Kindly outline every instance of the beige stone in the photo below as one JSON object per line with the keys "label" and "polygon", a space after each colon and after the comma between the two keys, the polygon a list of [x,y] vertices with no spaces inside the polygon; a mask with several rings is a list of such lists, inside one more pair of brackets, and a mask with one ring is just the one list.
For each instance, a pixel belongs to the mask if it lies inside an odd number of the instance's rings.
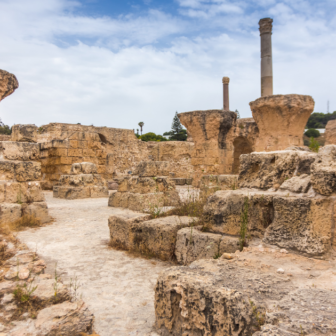
{"label": "beige stone", "polygon": [[4,161],[0,160],[0,180],[15,180],[15,162],[8,161]]}
{"label": "beige stone", "polygon": [[7,160],[31,161],[39,160],[40,155],[39,145],[34,143],[24,142],[4,141],[0,143],[0,156]]}
{"label": "beige stone", "polygon": [[90,198],[91,196],[90,191],[90,187],[80,187],[60,186],[54,186],[53,189],[53,197],[57,198],[72,199],[77,199]]}
{"label": "beige stone", "polygon": [[33,142],[33,143],[37,142],[37,126],[33,124],[26,124],[20,125],[22,124],[15,124],[17,125],[13,125],[12,130],[11,139],[12,141],[25,142]]}
{"label": "beige stone", "polygon": [[5,224],[13,222],[21,218],[21,206],[20,204],[6,203],[1,203],[0,206],[0,222],[1,224]]}
{"label": "beige stone", "polygon": [[21,182],[32,181],[36,181],[40,180],[41,176],[41,164],[38,162],[34,162],[30,161],[26,162],[20,161],[22,162],[16,162],[15,165],[15,177],[17,181]]}
{"label": "beige stone", "polygon": [[289,179],[285,180],[285,182],[281,184],[280,189],[281,190],[286,190],[297,193],[306,193],[311,185],[310,176],[306,174],[304,174],[299,176],[295,176]]}
{"label": "beige stone", "polygon": [[27,204],[22,204],[22,214],[25,215],[29,215],[33,216],[37,218],[42,222],[40,223],[47,223],[50,221],[50,217],[48,213],[48,207],[46,202],[33,202],[35,203]]}
{"label": "beige stone", "polygon": [[336,120],[329,120],[326,126],[325,131],[325,136],[326,142],[325,140],[325,145],[332,145],[330,144],[336,145]]}
{"label": "beige stone", "polygon": [[109,197],[109,195],[108,188],[104,186],[91,186],[90,189],[90,197],[93,198],[105,197]]}
{"label": "beige stone", "polygon": [[291,94],[289,95],[274,95],[262,97],[250,103],[253,116],[258,126],[259,132],[255,147],[255,151],[267,151],[282,150],[290,146],[303,146],[303,133],[309,117],[314,109],[314,101],[312,97],[303,95]]}
{"label": "beige stone", "polygon": [[2,100],[13,93],[19,86],[18,80],[17,79],[14,74],[12,74],[4,70],[0,70],[0,101]]}
{"label": "beige stone", "polygon": [[155,193],[140,194],[138,193],[128,193],[128,204],[127,208],[134,211],[140,211],[144,212],[153,210],[157,208],[163,207],[165,204],[165,197],[163,192],[157,192]]}
{"label": "beige stone", "polygon": [[238,188],[238,175],[207,175],[203,176],[200,182],[200,192],[201,192],[200,196],[201,198],[205,198],[211,195],[217,191],[220,190],[234,190]]}
{"label": "beige stone", "polygon": [[113,192],[115,193],[111,193],[109,197],[108,206],[115,207],[128,208],[129,202],[128,203],[130,194],[127,192]]}

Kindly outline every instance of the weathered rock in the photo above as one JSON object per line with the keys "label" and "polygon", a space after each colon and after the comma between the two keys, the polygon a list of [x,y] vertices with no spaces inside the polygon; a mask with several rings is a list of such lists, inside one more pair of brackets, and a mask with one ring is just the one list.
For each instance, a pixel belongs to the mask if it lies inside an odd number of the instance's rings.
{"label": "weathered rock", "polygon": [[41,202],[46,201],[39,182],[28,182],[20,183],[16,182],[0,181],[0,190],[3,190],[3,202],[10,203],[19,203],[17,204],[36,202]]}
{"label": "weathered rock", "polygon": [[255,150],[259,152],[264,151],[282,150],[290,146],[303,146],[303,133],[309,117],[314,109],[314,101],[311,96],[303,95],[291,94],[289,95],[274,95],[262,97],[250,103],[253,117],[258,126],[259,132],[259,136],[256,141]]}
{"label": "weathered rock", "polygon": [[269,192],[242,190],[237,190],[233,191],[218,191],[213,195],[209,197],[204,208],[204,212],[207,219],[211,225],[211,230],[214,232],[232,235],[239,235],[241,224],[241,216],[243,212],[244,202],[248,200],[248,231],[253,236],[262,237],[266,229],[273,219],[273,198],[276,193]]}
{"label": "weathered rock", "polygon": [[80,187],[60,186],[54,186],[53,189],[53,197],[58,198],[62,198],[71,200],[72,199],[79,199],[90,198],[91,196],[90,191],[90,187]]}
{"label": "weathered rock", "polygon": [[0,101],[2,100],[13,93],[19,86],[19,84],[17,78],[12,74],[4,70],[0,70]]}
{"label": "weathered rock", "polygon": [[201,198],[205,198],[211,195],[217,191],[220,190],[234,190],[238,188],[238,175],[207,175],[202,177],[200,184],[200,192],[201,190],[200,196]]}
{"label": "weathered rock", "polygon": [[5,224],[9,223],[14,222],[20,218],[21,216],[21,205],[19,204],[5,203],[1,203],[0,206],[0,222],[1,224]]}
{"label": "weathered rock", "polygon": [[307,193],[311,184],[310,180],[310,176],[306,174],[304,174],[299,176],[295,176],[289,179],[285,180],[285,182],[280,186],[280,190],[286,190],[297,193]]}
{"label": "weathered rock", "polygon": [[115,207],[128,208],[128,201],[130,194],[127,192],[113,192],[115,193],[111,193],[109,197],[108,206]]}
{"label": "weathered rock", "polygon": [[31,142],[36,143],[37,141],[37,126],[33,124],[26,124],[22,125],[20,124],[16,124],[18,125],[13,125],[12,129],[11,140],[15,142]]}
{"label": "weathered rock", "polygon": [[14,328],[8,333],[8,336],[28,335],[45,336],[56,336],[60,335],[65,336],[72,336],[79,335],[84,332],[91,333],[93,321],[93,314],[88,309],[84,302],[80,301],[72,303],[73,302],[66,301],[66,302],[48,307],[40,311],[37,316],[36,320],[32,320],[30,319],[26,321],[18,322]]}
{"label": "weathered rock", "polygon": [[9,161],[4,161],[0,160],[0,180],[15,180],[15,162]]}
{"label": "weathered rock", "polygon": [[274,221],[268,227],[265,234],[264,241],[271,244],[277,245],[284,248],[298,251],[310,255],[317,256],[328,252],[331,247],[333,220],[333,214],[332,210],[334,201],[329,198],[321,198],[315,199],[295,197],[290,196],[286,197],[277,196],[273,198],[274,214]]}
{"label": "weathered rock", "polygon": [[329,120],[325,128],[325,138],[326,140],[325,145],[329,145],[333,144],[336,145],[336,120]]}
{"label": "weathered rock", "polygon": [[311,166],[317,157],[318,154],[304,151],[285,151],[253,153],[246,155],[241,155],[240,160],[240,169],[238,181],[240,188],[251,188],[268,189],[273,187],[278,184],[280,185],[287,179],[289,179],[296,175],[307,174],[311,174]]}
{"label": "weathered rock", "polygon": [[159,218],[146,221],[130,220],[125,223],[125,220],[113,216],[109,218],[110,233],[112,245],[121,246],[131,251],[136,251],[145,254],[150,255],[163,260],[169,260],[173,259],[177,233],[180,229],[190,225],[195,219],[188,217],[184,217],[172,216]]}
{"label": "weathered rock", "polygon": [[37,181],[41,179],[41,163],[37,162],[28,161],[23,161],[19,162],[15,162],[15,176],[16,180],[20,182],[33,181]]}
{"label": "weathered rock", "polygon": [[26,142],[3,141],[0,144],[0,156],[7,160],[13,160],[26,161],[39,160],[40,156],[39,144],[32,143]]}
{"label": "weathered rock", "polygon": [[312,166],[312,171],[311,182],[314,189],[316,191],[320,194],[328,196],[334,194],[336,191],[336,161],[335,163],[336,155],[336,145],[328,145],[320,148],[317,158]]}
{"label": "weathered rock", "polygon": [[50,221],[50,217],[48,213],[48,207],[46,202],[33,202],[35,203],[27,204],[22,204],[21,208],[22,214],[23,215],[28,215],[33,216],[40,220],[42,224],[43,223],[47,223]]}
{"label": "weathered rock", "polygon": [[75,175],[82,174],[97,174],[97,166],[94,164],[90,162],[82,162],[80,163],[74,163],[71,168],[71,172],[70,173]]}
{"label": "weathered rock", "polygon": [[36,286],[36,290],[34,291],[34,295],[39,301],[46,302],[50,301],[55,298],[55,294],[56,294],[57,300],[60,302],[71,299],[70,298],[70,296],[66,286],[59,282],[57,282],[57,288],[56,286],[55,279],[41,279],[43,280],[38,279],[38,280],[33,282],[32,286]]}
{"label": "weathered rock", "polygon": [[91,186],[90,189],[90,197],[92,198],[109,197],[109,195],[108,188],[104,186]]}

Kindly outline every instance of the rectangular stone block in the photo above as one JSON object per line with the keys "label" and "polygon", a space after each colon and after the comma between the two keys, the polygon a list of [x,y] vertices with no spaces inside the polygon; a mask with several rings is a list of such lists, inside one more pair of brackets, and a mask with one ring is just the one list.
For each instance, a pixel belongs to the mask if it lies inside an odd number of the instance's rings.
{"label": "rectangular stone block", "polygon": [[114,192],[116,193],[111,193],[109,197],[108,206],[115,207],[128,208],[128,204],[129,194],[128,192]]}
{"label": "rectangular stone block", "polygon": [[82,154],[83,156],[92,157],[96,156],[95,153],[95,151],[91,149],[85,148],[81,151],[83,151]]}
{"label": "rectangular stone block", "polygon": [[33,202],[35,203],[27,204],[22,204],[22,214],[25,215],[29,215],[34,216],[39,219],[42,223],[46,223],[50,221],[50,217],[48,213],[48,207],[46,202]]}
{"label": "rectangular stone block", "polygon": [[90,188],[90,192],[91,198],[109,197],[109,192],[107,187],[103,186],[91,186]]}
{"label": "rectangular stone block", "polygon": [[7,161],[0,161],[0,180],[14,180],[15,178],[15,162]]}
{"label": "rectangular stone block", "polygon": [[35,160],[39,160],[40,154],[39,144],[26,142],[4,141],[0,143],[0,156],[8,160],[30,161]]}
{"label": "rectangular stone block", "polygon": [[96,150],[100,150],[101,148],[101,142],[99,141],[88,141],[88,143],[87,144],[89,149]]}
{"label": "rectangular stone block", "polygon": [[119,180],[118,187],[118,192],[127,192],[128,190],[128,182],[131,177],[130,176],[126,176],[128,177],[125,177]]}
{"label": "rectangular stone block", "polygon": [[73,157],[83,156],[83,150],[81,149],[77,149],[69,148],[68,151],[68,156]]}
{"label": "rectangular stone block", "polygon": [[41,163],[37,162],[28,161],[26,162],[16,162],[15,165],[15,179],[20,182],[33,181],[37,181],[41,179]]}
{"label": "rectangular stone block", "polygon": [[49,156],[65,156],[65,158],[68,154],[68,149],[66,148],[50,148],[48,152],[49,154]]}
{"label": "rectangular stone block", "polygon": [[11,139],[16,142],[31,142],[36,143],[37,141],[37,126],[33,124],[17,124],[12,126],[12,130]]}
{"label": "rectangular stone block", "polygon": [[98,165],[98,174],[105,174],[106,172],[106,166],[104,165]]}
{"label": "rectangular stone block", "polygon": [[165,200],[164,193],[162,192],[158,192],[156,193],[149,193],[145,194],[133,193],[129,193],[128,204],[128,208],[131,210],[136,211],[145,212],[162,207],[164,206]]}
{"label": "rectangular stone block", "polygon": [[1,203],[0,206],[0,222],[1,224],[5,224],[13,222],[21,218],[21,206],[20,204],[6,203]]}
{"label": "rectangular stone block", "polygon": [[74,149],[75,149],[79,148],[78,144],[78,140],[69,140],[69,148]]}
{"label": "rectangular stone block", "polygon": [[54,188],[54,192],[53,194],[55,198],[60,198],[72,200],[70,199],[79,199],[90,198],[90,187],[79,187],[59,186],[55,186]]}
{"label": "rectangular stone block", "polygon": [[8,182],[4,181],[0,181],[0,203],[3,203],[5,200],[5,184]]}

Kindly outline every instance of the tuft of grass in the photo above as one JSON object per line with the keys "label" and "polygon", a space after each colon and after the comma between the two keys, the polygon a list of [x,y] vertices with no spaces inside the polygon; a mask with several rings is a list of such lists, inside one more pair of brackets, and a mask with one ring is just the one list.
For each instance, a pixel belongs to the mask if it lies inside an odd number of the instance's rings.
{"label": "tuft of grass", "polygon": [[319,150],[319,146],[320,146],[318,141],[313,137],[311,137],[309,143],[309,148],[313,151],[317,153]]}
{"label": "tuft of grass", "polygon": [[41,226],[41,222],[39,218],[37,218],[33,215],[29,215],[27,214],[25,215],[24,215],[19,219],[13,222],[8,224],[9,228],[14,231],[20,231],[26,228],[30,228],[39,227]]}
{"label": "tuft of grass", "polygon": [[244,203],[241,215],[241,222],[240,226],[239,239],[240,251],[242,251],[245,245],[246,246],[247,245],[248,233],[248,217],[249,203],[248,198],[247,196],[244,200]]}
{"label": "tuft of grass", "polygon": [[16,286],[16,287],[13,292],[14,296],[17,301],[21,303],[25,303],[30,302],[33,294],[37,288],[37,286],[33,286],[32,282],[30,283],[26,283],[26,282],[23,284],[18,283]]}
{"label": "tuft of grass", "polygon": [[249,300],[252,310],[253,315],[256,321],[255,326],[258,332],[259,331],[261,330],[261,326],[265,324],[265,320],[266,316],[265,312],[260,312],[255,304],[252,300]]}

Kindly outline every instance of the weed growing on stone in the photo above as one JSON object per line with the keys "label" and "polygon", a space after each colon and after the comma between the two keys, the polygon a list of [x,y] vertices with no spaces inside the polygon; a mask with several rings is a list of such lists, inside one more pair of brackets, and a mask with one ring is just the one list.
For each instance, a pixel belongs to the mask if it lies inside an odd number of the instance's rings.
{"label": "weed growing on stone", "polygon": [[264,312],[260,312],[257,307],[252,300],[249,300],[252,309],[252,313],[255,318],[256,322],[255,326],[259,332],[261,330],[261,326],[264,325],[265,321],[265,317],[266,317]]}
{"label": "weed growing on stone", "polygon": [[248,215],[249,205],[248,198],[247,196],[244,200],[243,211],[242,209],[241,218],[241,222],[240,226],[239,239],[240,251],[242,251],[247,242],[248,236]]}
{"label": "weed growing on stone", "polygon": [[317,152],[319,151],[319,144],[317,140],[313,137],[311,137],[309,143],[309,147],[312,151]]}
{"label": "weed growing on stone", "polygon": [[55,265],[54,280],[53,289],[54,287],[54,295],[55,301],[57,300],[58,290],[58,282],[59,276],[57,272],[57,262]]}
{"label": "weed growing on stone", "polygon": [[73,277],[75,278],[70,278],[70,282],[69,287],[71,299],[72,302],[76,302],[78,299],[78,294],[79,296],[78,290],[81,286],[81,285],[78,280],[77,276]]}
{"label": "weed growing on stone", "polygon": [[32,297],[33,292],[34,293],[38,286],[37,285],[35,286],[34,287],[33,282],[27,283],[26,282],[23,284],[17,283],[16,287],[13,292],[13,294],[16,300],[21,303],[26,303],[30,301]]}

